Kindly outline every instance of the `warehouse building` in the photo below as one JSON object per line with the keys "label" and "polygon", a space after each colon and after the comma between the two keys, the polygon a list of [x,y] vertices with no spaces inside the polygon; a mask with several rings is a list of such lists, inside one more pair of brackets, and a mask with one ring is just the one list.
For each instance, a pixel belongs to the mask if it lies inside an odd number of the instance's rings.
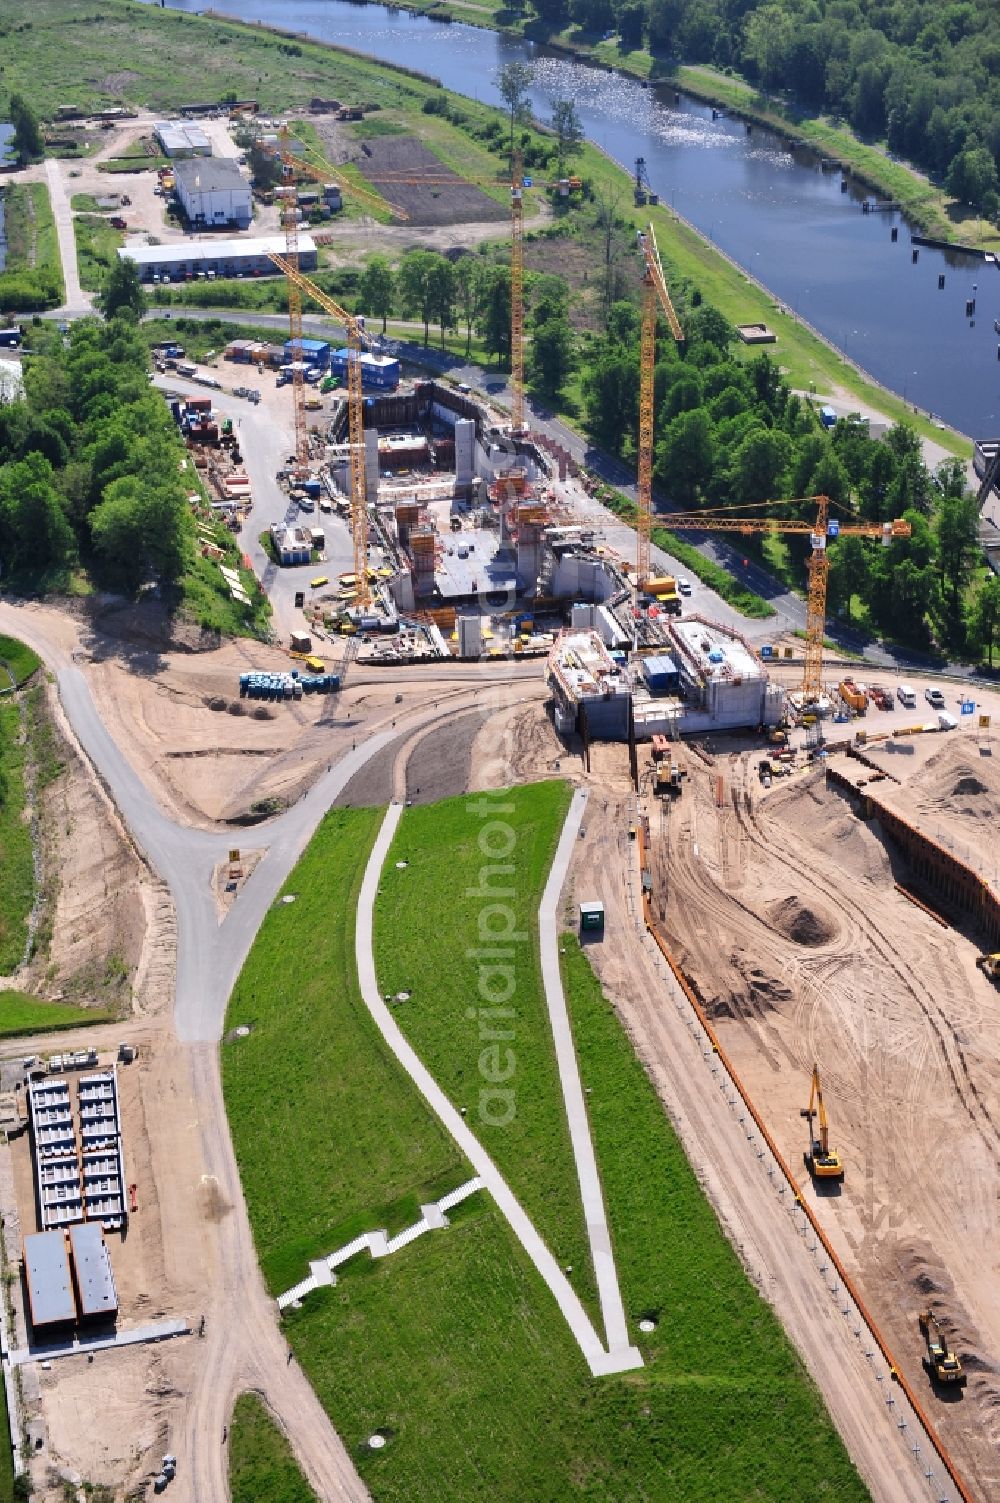
{"label": "warehouse building", "polygon": [[210,139],[201,128],[189,122],[179,120],[156,122],[153,128],[154,137],[158,142],[164,155],[173,159],[182,159],[198,156],[203,157],[212,156],[212,145]]}
{"label": "warehouse building", "polygon": [[65,1234],[52,1230],[26,1236],[23,1245],[23,1261],[31,1322],[34,1329],[73,1326],[77,1312]]}
{"label": "warehouse building", "polygon": [[223,158],[180,160],[175,167],[176,194],[188,222],[197,226],[220,226],[232,225],[247,230],[252,220],[252,198],[250,181],[243,176],[236,162]]}
{"label": "warehouse building", "polygon": [[99,1321],[114,1320],[118,1311],[118,1297],[110,1257],[100,1225],[91,1221],[72,1226],[69,1233],[75,1291],[81,1321]]}
{"label": "warehouse building", "polygon": [[[281,276],[269,253],[285,254],[284,237],[274,236],[241,240],[233,239],[210,240],[166,245],[129,245],[119,249],[118,256],[132,260],[137,264],[141,281],[181,281],[209,277]],[[318,263],[315,243],[310,236],[301,236],[299,242],[299,266],[302,271],[314,270]]]}

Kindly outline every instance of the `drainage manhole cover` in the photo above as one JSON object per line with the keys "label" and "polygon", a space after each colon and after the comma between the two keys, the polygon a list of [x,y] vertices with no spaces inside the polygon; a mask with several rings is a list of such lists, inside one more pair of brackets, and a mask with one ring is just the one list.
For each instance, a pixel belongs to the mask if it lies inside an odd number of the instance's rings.
{"label": "drainage manhole cover", "polygon": [[656,1321],[647,1318],[639,1321],[639,1331],[646,1334],[653,1333],[656,1329]]}

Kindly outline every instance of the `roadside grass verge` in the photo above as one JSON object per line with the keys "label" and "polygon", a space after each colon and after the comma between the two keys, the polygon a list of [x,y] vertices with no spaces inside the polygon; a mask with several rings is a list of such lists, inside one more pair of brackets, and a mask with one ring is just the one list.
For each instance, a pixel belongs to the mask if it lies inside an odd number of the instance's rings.
{"label": "roadside grass verge", "polygon": [[21,963],[28,935],[28,918],[34,898],[34,869],[30,826],[23,817],[26,803],[26,761],[25,748],[21,741],[21,719],[17,703],[0,702],[0,975],[10,974]]}
{"label": "roadside grass verge", "polygon": [[319,1503],[300,1470],[289,1444],[256,1394],[244,1393],[236,1401],[229,1430],[229,1478],[231,1503],[313,1503]]}
{"label": "roadside grass verge", "polygon": [[64,299],[64,287],[56,230],[45,183],[18,184],[10,183],[2,192],[8,253],[5,268],[0,274],[0,312],[15,311],[21,312],[42,311],[59,305]]}
{"label": "roadside grass verge", "polygon": [[124,244],[124,234],[99,215],[78,215],[74,215],[73,226],[77,249],[80,283],[85,290],[99,292],[117,259],[117,249]]}
{"label": "roadside grass verge", "polygon": [[0,634],[0,664],[7,668],[14,679],[16,686],[20,688],[41,666],[41,661],[31,648],[17,639]]}
{"label": "roadside grass verge", "polygon": [[[454,1211],[448,1230],[431,1233],[384,1260],[356,1259],[284,1319],[284,1329],[376,1503],[559,1503],[572,1496],[594,1503],[718,1503],[719,1498],[794,1503],[804,1496],[860,1503],[867,1497],[802,1367],[769,1308],[746,1279],[615,1016],[572,938],[567,938],[567,985],[629,1320],[656,1312],[663,1318],[645,1344],[647,1366],[624,1376],[592,1380],[557,1307],[489,1197],[477,1195]],[[287,884],[297,901],[273,908],[241,976],[244,1005],[231,1006],[227,1024],[252,1023],[251,1037],[223,1045],[224,1078],[237,1152],[245,1176],[248,1137],[269,1166],[269,1194],[248,1194],[257,1243],[278,1202],[293,1227],[349,1178],[367,1203],[388,1191],[387,1168],[398,1184],[427,1168],[419,1153],[433,1124],[386,1051],[376,1047],[353,978],[353,914],[359,882],[381,812],[344,810],[331,813]],[[406,815],[441,816],[437,840],[445,854],[455,850],[448,803]],[[423,864],[411,838],[408,874],[437,875],[429,823]],[[446,885],[460,892],[461,870],[447,868]],[[366,1444],[377,1430],[388,1440],[380,1451]],[[316,1155],[319,1140],[332,1140],[332,1152]],[[431,936],[436,915],[429,911],[422,932]],[[411,1012],[427,999],[418,991]]]}
{"label": "roadside grass verge", "polygon": [[[397,1022],[427,1067],[499,1167],[561,1266],[572,1265],[572,1282],[595,1320],[600,1321],[596,1290],[542,982],[538,941],[538,909],[571,795],[567,783],[552,781],[531,784],[479,802],[462,797],[406,810],[386,862],[376,907],[375,954],[380,988],[384,994],[412,993],[397,1011]],[[478,951],[491,946],[503,952],[496,963],[478,957]],[[491,939],[488,930],[505,925],[515,940]],[[491,844],[506,849],[503,858],[486,854]]]}
{"label": "roadside grass verge", "polygon": [[0,990],[0,1036],[15,1036],[46,1032],[53,1032],[110,1021],[115,1015],[108,1009],[83,1008],[45,1000],[17,991]]}
{"label": "roadside grass verge", "polygon": [[6,1403],[0,1404],[0,1503],[14,1503],[14,1478],[13,1449]]}
{"label": "roadside grass verge", "polygon": [[296,896],[292,904],[276,903],[265,919],[229,1002],[226,1027],[249,1026],[251,1036],[223,1043],[222,1070],[226,1103],[258,1253],[269,1289],[276,1295],[307,1276],[309,1259],[331,1252],[365,1230],[387,1228],[391,1235],[420,1218],[419,1204],[437,1199],[472,1175],[470,1169],[397,1066],[361,999],[354,963],[355,908],[363,870],[383,814],[380,809],[335,809],[327,815],[282,891]]}

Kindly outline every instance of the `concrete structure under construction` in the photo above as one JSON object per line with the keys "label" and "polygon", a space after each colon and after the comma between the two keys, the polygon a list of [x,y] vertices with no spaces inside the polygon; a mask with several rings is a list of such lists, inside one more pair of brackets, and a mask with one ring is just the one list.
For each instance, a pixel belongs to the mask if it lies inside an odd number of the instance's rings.
{"label": "concrete structure under construction", "polygon": [[118,1297],[110,1257],[100,1224],[87,1222],[71,1226],[69,1233],[75,1290],[81,1321],[102,1321],[115,1319],[118,1311]]}
{"label": "concrete structure under construction", "polygon": [[599,636],[594,631],[570,629],[561,633],[554,643],[546,664],[546,678],[552,694],[556,729],[563,735],[584,729],[588,737],[604,740],[626,740],[628,735],[631,692],[630,678],[612,660]]}
{"label": "concrete structure under construction", "polygon": [[127,1217],[125,1176],[115,1067],[79,1077],[77,1089],[77,1111],[73,1113],[69,1081],[60,1077],[31,1082],[29,1095],[39,1221],[42,1229],[61,1229],[86,1220],[98,1222],[107,1230],[122,1228]]}

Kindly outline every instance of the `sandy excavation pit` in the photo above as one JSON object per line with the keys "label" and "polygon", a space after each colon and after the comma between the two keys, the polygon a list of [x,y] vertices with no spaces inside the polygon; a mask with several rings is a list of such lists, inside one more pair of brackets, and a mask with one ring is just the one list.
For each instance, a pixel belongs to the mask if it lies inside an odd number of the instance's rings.
{"label": "sandy excavation pit", "polygon": [[[1000,1012],[997,990],[975,969],[978,941],[936,923],[894,889],[907,865],[826,781],[821,771],[806,771],[762,796],[751,757],[734,755],[711,771],[689,756],[690,775],[681,800],[656,804],[651,815],[653,910],[720,1031],[720,1038],[843,1258],[973,1491],[984,1498],[1000,1496]],[[956,849],[992,874],[1000,793],[1000,765],[965,741],[926,737],[915,754],[879,762],[898,775],[905,759],[905,785],[879,780],[872,790],[930,834],[952,833]],[[842,1193],[816,1196],[802,1163],[808,1132],[802,1118],[813,1060],[819,1062],[831,1123],[831,1143],[842,1155],[846,1170]],[[935,1394],[922,1367],[924,1347],[916,1317],[933,1308],[969,1373],[963,1396]],[[724,801],[717,806],[715,775],[724,776]]]}

